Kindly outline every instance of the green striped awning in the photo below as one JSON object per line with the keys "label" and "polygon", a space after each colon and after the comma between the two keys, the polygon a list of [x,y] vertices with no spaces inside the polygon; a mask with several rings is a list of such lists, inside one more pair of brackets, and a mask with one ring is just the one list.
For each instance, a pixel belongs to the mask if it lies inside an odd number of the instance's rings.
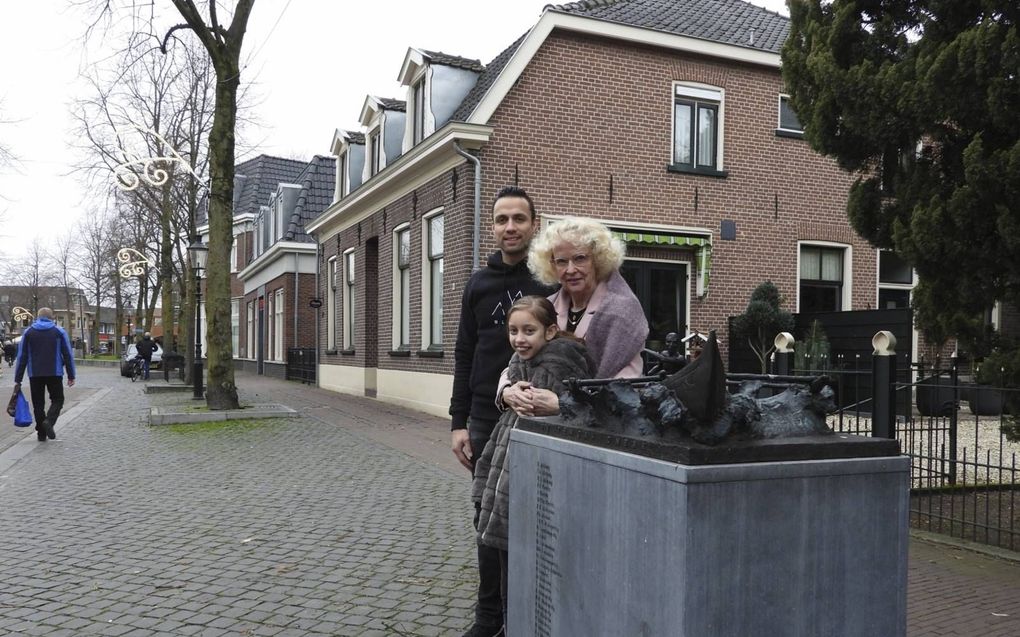
{"label": "green striped awning", "polygon": [[700,297],[707,295],[711,264],[712,238],[710,234],[661,233],[645,233],[623,230],[613,230],[613,235],[630,245],[647,245],[689,247],[695,248],[697,263],[696,294]]}

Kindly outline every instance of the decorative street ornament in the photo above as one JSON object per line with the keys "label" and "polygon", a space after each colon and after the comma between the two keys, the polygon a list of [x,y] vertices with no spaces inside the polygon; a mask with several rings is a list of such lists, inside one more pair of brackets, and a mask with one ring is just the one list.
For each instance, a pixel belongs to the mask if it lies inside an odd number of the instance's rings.
{"label": "decorative street ornament", "polygon": [[19,306],[17,306],[12,309],[13,317],[13,321],[18,322],[34,318],[34,315],[28,310]]}
{"label": "decorative street ornament", "polygon": [[[158,162],[177,163],[196,178],[201,185],[206,185],[192,168],[163,137],[154,131],[131,123],[131,128],[140,132],[143,136],[148,135],[154,137],[168,152],[167,156],[143,158],[139,155],[125,150],[123,154],[126,161],[116,166],[114,170],[118,187],[125,191],[132,191],[137,189],[143,180],[151,186],[161,186],[169,180],[169,173],[163,168],[158,166]],[[120,128],[115,130],[119,138],[122,133],[130,133],[127,129]]]}
{"label": "decorative street ornament", "polygon": [[155,260],[147,256],[132,248],[121,248],[117,253],[117,261],[122,264],[119,268],[120,277],[125,279],[144,275],[146,266],[151,267],[155,267]]}

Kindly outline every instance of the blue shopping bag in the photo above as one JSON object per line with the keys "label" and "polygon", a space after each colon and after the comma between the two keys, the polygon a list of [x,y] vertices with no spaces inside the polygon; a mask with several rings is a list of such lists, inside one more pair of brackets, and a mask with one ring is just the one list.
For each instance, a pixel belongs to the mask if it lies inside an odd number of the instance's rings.
{"label": "blue shopping bag", "polygon": [[17,395],[17,399],[14,418],[14,424],[18,427],[28,427],[33,423],[31,409],[29,404],[22,393],[19,391]]}

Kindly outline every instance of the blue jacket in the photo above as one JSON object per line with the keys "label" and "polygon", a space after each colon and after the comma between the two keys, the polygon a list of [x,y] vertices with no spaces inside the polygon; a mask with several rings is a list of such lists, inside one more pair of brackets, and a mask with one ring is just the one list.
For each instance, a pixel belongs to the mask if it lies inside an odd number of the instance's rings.
{"label": "blue jacket", "polygon": [[22,334],[18,349],[15,377],[15,382],[20,384],[27,368],[28,377],[61,376],[66,367],[68,379],[75,380],[75,369],[72,349],[66,332],[49,318],[38,318]]}

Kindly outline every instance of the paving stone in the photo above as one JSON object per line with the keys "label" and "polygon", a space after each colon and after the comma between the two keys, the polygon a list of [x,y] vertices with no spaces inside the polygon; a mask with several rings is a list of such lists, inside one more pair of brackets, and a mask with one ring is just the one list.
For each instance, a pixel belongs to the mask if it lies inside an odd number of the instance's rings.
{"label": "paving stone", "polygon": [[[142,425],[149,407],[191,404],[188,396],[147,394],[112,370],[83,369],[67,396],[83,405],[79,416],[58,426],[58,444],[40,444],[0,478],[0,635],[60,636],[199,635],[240,637],[413,635],[421,637],[459,635],[471,624],[475,586],[468,478],[449,453],[449,421],[381,403],[295,384],[238,374],[243,399],[252,403],[281,403],[299,408],[296,418],[204,425]],[[918,557],[912,541],[908,596],[910,637],[959,634],[1004,637],[1020,634],[1020,567],[938,552]],[[88,404],[88,391],[102,399]]]}

